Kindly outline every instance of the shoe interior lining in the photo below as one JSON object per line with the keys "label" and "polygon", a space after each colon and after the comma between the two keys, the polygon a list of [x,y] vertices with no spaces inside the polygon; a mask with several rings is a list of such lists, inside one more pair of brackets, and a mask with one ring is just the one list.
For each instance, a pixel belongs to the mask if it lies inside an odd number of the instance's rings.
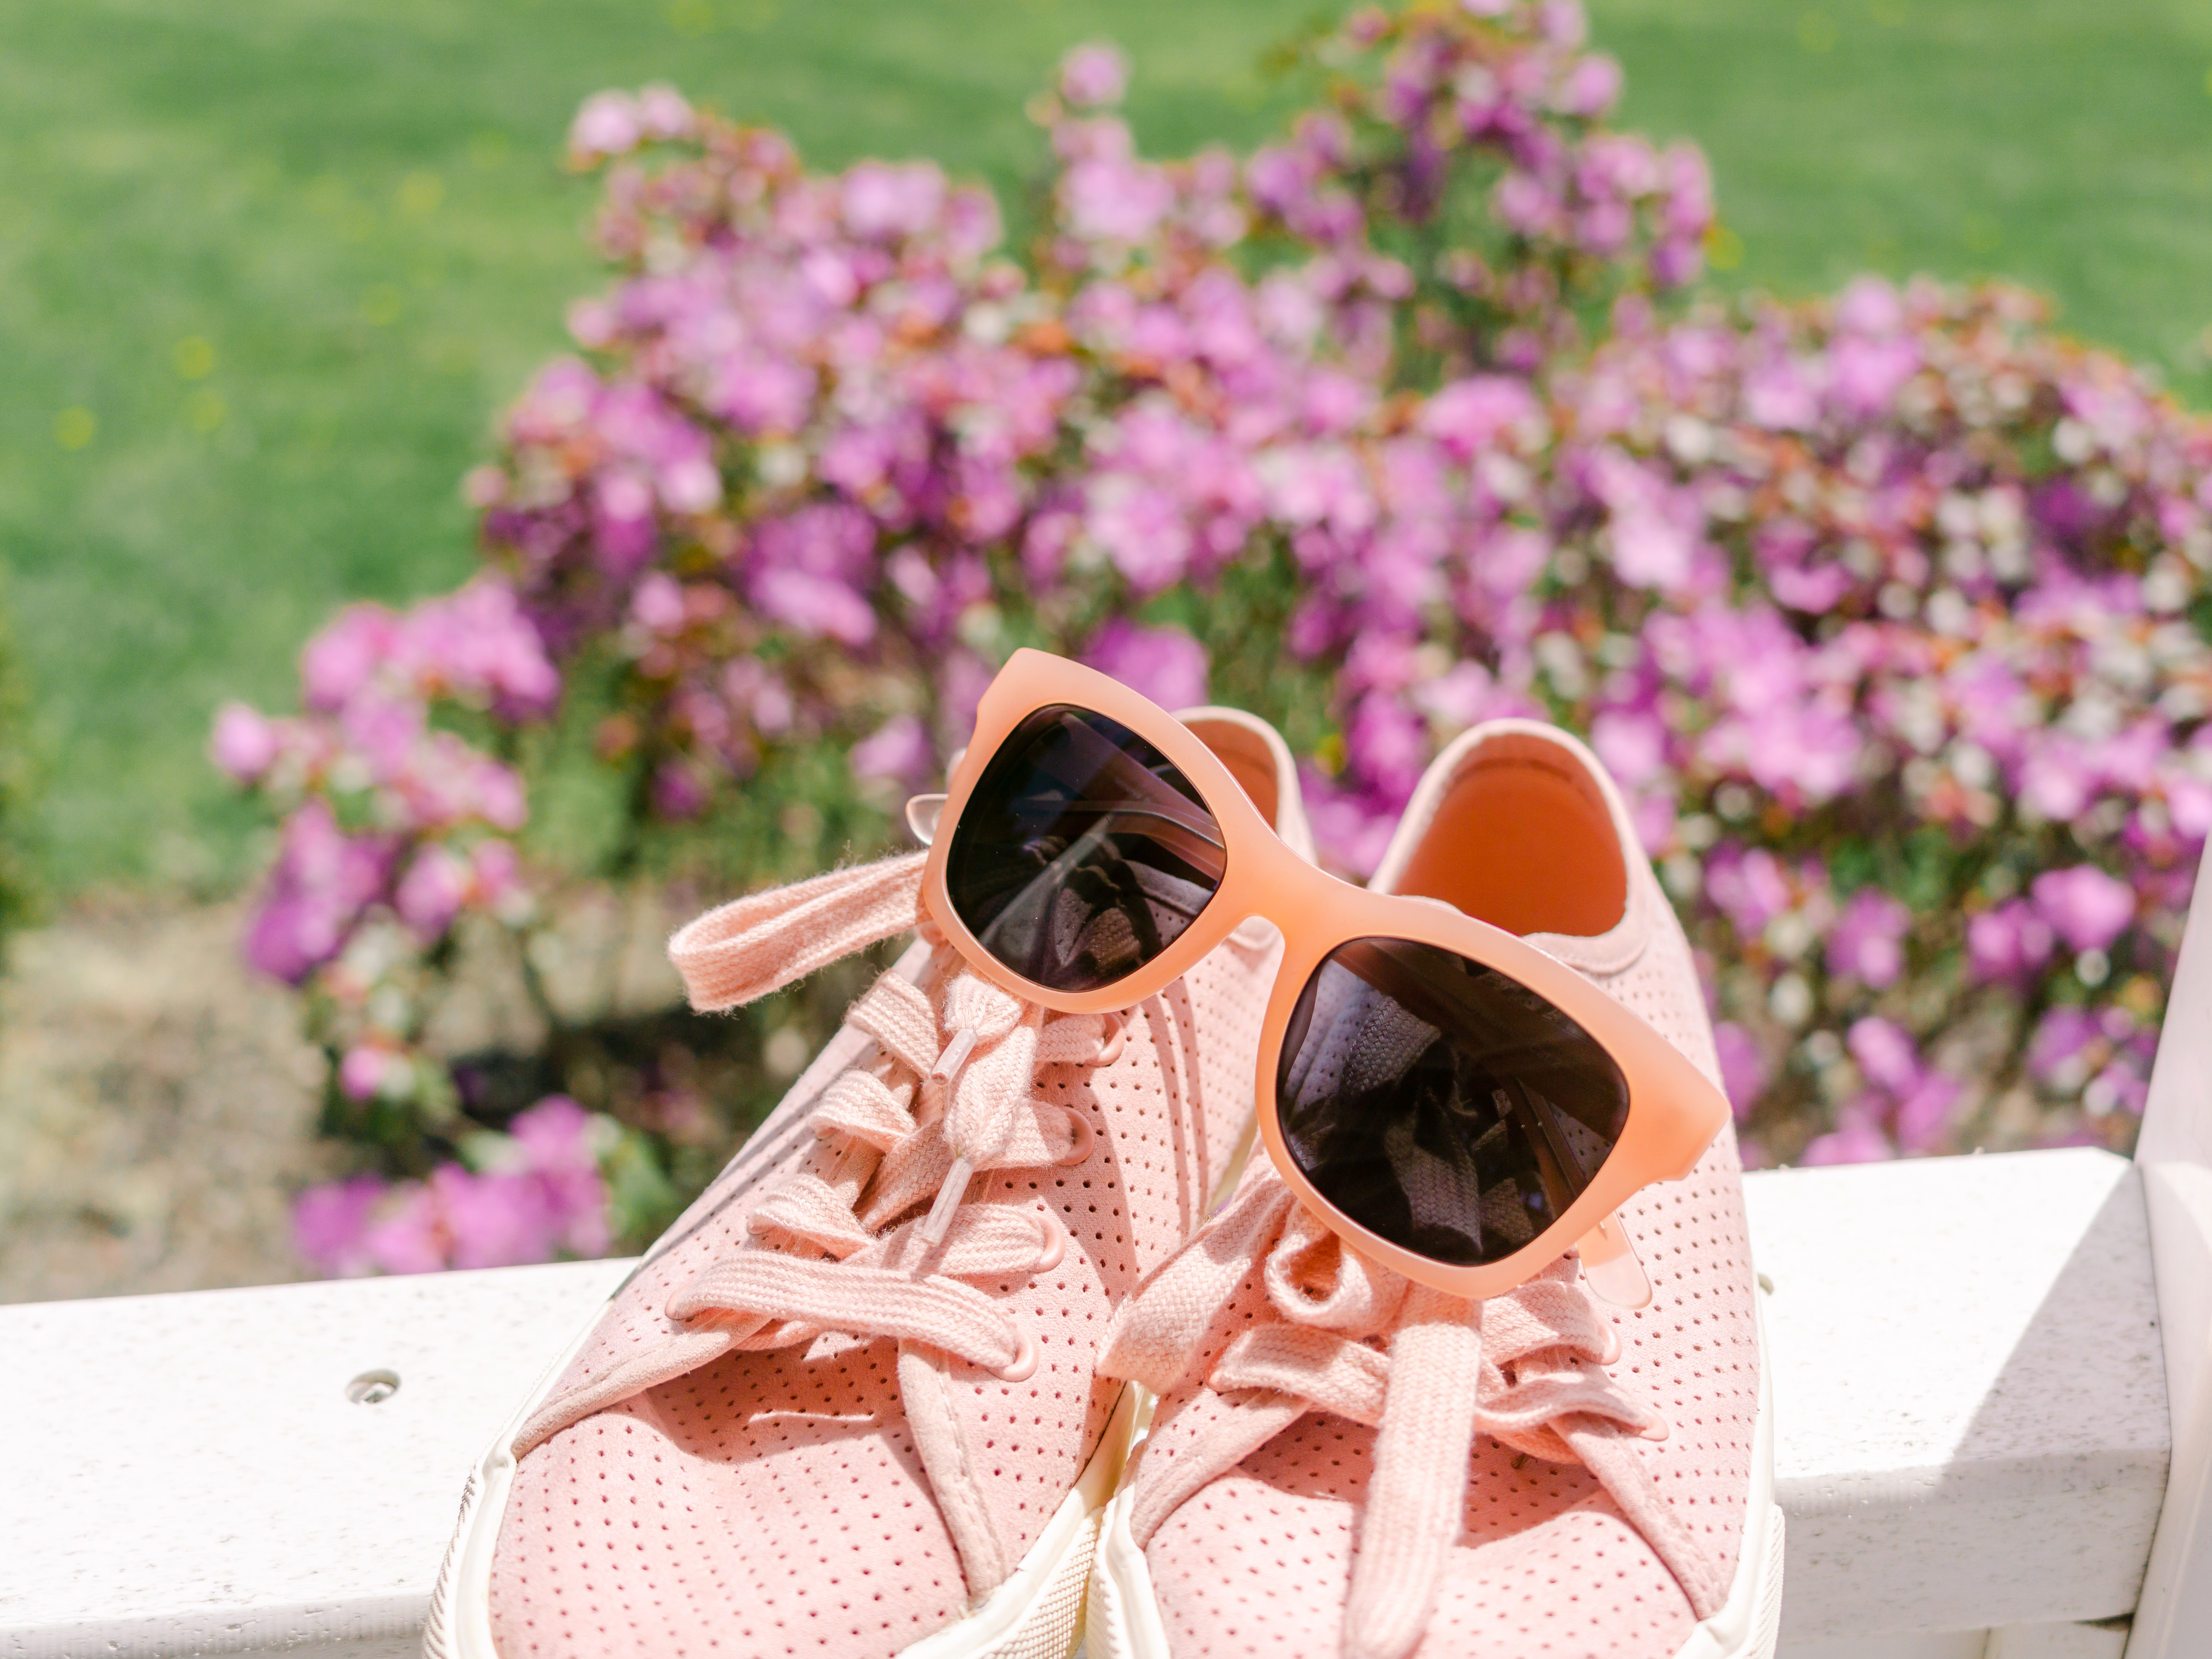
{"label": "shoe interior lining", "polygon": [[1449,785],[1395,890],[1440,900],[1516,934],[1547,933],[1577,937],[1601,936],[1621,923],[1627,905],[1627,872],[1606,800],[1583,769],[1538,746],[1508,739],[1478,750]]}
{"label": "shoe interior lining", "polygon": [[1189,727],[1223,763],[1271,827],[1276,825],[1279,800],[1275,762],[1264,739],[1257,733],[1237,722],[1201,718],[1189,722]]}

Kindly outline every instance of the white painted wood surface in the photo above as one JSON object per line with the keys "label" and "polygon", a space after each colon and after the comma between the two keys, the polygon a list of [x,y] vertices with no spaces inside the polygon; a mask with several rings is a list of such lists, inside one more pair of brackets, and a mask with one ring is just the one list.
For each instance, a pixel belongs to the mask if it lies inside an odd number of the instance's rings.
{"label": "white painted wood surface", "polygon": [[[618,1261],[234,1291],[0,1308],[0,1655],[36,1659],[78,1655],[137,1659],[349,1644],[357,1659],[412,1651],[467,1468],[548,1363],[628,1269]],[[381,1368],[398,1373],[398,1390],[378,1404],[355,1404],[347,1389],[355,1376]]]}
{"label": "white painted wood surface", "polygon": [[2172,1474],[2152,1552],[2127,1659],[2196,1659],[2212,1652],[2212,923],[2206,919],[2212,902],[2212,845],[2208,845],[2161,1034],[2137,1154],[2147,1196],[2172,1413]]}
{"label": "white painted wood surface", "polygon": [[[2118,1659],[2125,1633],[2082,1625],[2133,1607],[2160,1507],[2170,1437],[2141,1186],[2132,1165],[2100,1152],[2072,1151],[1759,1175],[1747,1182],[1755,1253],[1775,1289],[1765,1303],[1779,1419],[1778,1480],[1790,1527],[1783,1659]],[[343,1659],[397,1659],[410,1650],[470,1460],[626,1268],[616,1262],[0,1309],[0,1655],[13,1659],[138,1659],[291,1649]],[[348,1382],[376,1369],[398,1374],[398,1391],[377,1404],[354,1404]]]}

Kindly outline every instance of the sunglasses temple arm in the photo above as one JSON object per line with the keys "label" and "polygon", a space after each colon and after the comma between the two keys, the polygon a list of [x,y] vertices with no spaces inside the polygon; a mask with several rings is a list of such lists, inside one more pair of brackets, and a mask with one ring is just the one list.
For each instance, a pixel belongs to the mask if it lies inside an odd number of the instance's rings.
{"label": "sunglasses temple arm", "polygon": [[1592,1291],[1601,1299],[1619,1308],[1632,1310],[1648,1305],[1653,1297],[1649,1280],[1617,1215],[1609,1214],[1579,1242],[1578,1249],[1585,1275]]}

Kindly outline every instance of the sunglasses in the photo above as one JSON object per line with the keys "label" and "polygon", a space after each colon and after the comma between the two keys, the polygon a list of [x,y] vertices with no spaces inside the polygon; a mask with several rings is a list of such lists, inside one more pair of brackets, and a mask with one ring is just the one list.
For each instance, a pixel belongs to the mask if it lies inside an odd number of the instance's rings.
{"label": "sunglasses", "polygon": [[1578,1244],[1594,1289],[1626,1306],[1648,1301],[1649,1287],[1613,1212],[1645,1184],[1687,1175],[1729,1114],[1722,1092],[1650,1025],[1564,964],[1510,933],[1437,901],[1371,892],[1317,870],[1279,840],[1222,760],[1185,726],[1142,696],[1098,672],[1032,649],[1012,656],[981,701],[975,732],[941,802],[923,797],[909,811],[930,842],[921,899],[949,941],[976,971],[1019,997],[1066,1014],[1118,1012],[1161,992],[1252,917],[1272,922],[1285,943],[1261,1034],[1256,1095],[1260,1137],[1284,1179],[1311,1212],[1349,1245],[1415,1282],[1471,1299],[1504,1294]]}

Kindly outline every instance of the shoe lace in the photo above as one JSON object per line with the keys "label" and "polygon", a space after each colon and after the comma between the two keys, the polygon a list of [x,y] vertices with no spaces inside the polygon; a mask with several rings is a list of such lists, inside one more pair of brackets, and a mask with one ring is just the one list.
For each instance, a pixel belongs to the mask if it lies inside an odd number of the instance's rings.
{"label": "shoe lace", "polygon": [[1718,1570],[1659,1493],[1633,1446],[1638,1437],[1664,1437],[1668,1426],[1653,1409],[1626,1395],[1604,1369],[1619,1358],[1619,1337],[1582,1285],[1569,1256],[1504,1296],[1474,1302],[1415,1285],[1344,1247],[1272,1173],[1256,1179],[1126,1301],[1109,1331],[1099,1370],[1164,1394],[1188,1380],[1218,1341],[1218,1321],[1258,1262],[1267,1302],[1261,1316],[1223,1347],[1202,1381],[1223,1408],[1200,1415],[1194,1436],[1154,1436],[1138,1467],[1130,1522],[1140,1547],[1182,1503],[1313,1410],[1377,1429],[1374,1463],[1360,1519],[1344,1631],[1345,1651],[1356,1659],[1400,1659],[1420,1639],[1433,1608],[1439,1575],[1462,1527],[1474,1434],[1481,1430],[1523,1454],[1587,1467],[1677,1577],[1700,1620],[1717,1610],[1726,1594]]}
{"label": "shoe lace", "polygon": [[[1010,994],[963,967],[939,976],[934,994],[893,970],[880,975],[846,1014],[846,1024],[874,1040],[873,1049],[830,1081],[809,1119],[821,1146],[814,1158],[769,1187],[747,1218],[748,1241],[699,1272],[667,1304],[670,1317],[738,1351],[789,1347],[829,1332],[912,1342],[938,1350],[1016,1382],[1036,1365],[1035,1341],[1006,1308],[969,1280],[1026,1279],[1061,1260],[1066,1235],[1048,1216],[1024,1207],[963,1203],[975,1176],[997,1170],[1077,1163],[1090,1155],[1094,1131],[1083,1114],[1031,1097],[1040,1064],[1109,1062],[1121,1048],[1121,1023],[1115,1015],[1057,1016]],[[696,1008],[730,1010],[767,995],[837,959],[912,928],[941,943],[918,908],[923,854],[845,870],[739,900],[701,916],[674,936],[669,950]]]}

